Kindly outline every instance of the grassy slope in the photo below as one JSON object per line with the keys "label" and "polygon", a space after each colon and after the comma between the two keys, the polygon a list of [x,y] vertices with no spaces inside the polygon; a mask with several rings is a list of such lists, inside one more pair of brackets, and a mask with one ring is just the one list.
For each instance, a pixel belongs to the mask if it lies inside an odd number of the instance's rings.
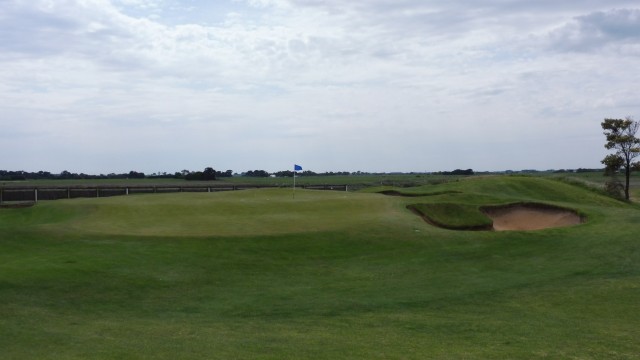
{"label": "grassy slope", "polygon": [[[0,345],[4,358],[157,358],[416,358],[637,358],[640,353],[637,304],[640,294],[640,247],[636,239],[640,210],[553,180],[512,177],[472,179],[414,190],[427,192],[450,191],[462,192],[415,198],[331,192],[298,191],[294,200],[288,190],[245,191],[234,193],[153,195],[47,202],[30,209],[0,210]],[[534,232],[458,232],[432,227],[405,209],[406,204],[436,202],[482,204],[534,200],[577,208],[589,216],[589,223],[575,227]]]}
{"label": "grassy slope", "polygon": [[416,211],[430,222],[438,226],[449,229],[468,230],[491,229],[493,224],[492,220],[479,210],[478,206],[472,205],[445,203],[438,203],[434,204],[420,204],[410,205],[410,208]]}

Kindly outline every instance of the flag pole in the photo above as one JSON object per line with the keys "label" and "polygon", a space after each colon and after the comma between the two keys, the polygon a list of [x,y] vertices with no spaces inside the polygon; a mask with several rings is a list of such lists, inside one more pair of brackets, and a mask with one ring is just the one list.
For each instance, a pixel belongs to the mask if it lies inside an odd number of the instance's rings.
{"label": "flag pole", "polygon": [[294,174],[293,191],[293,197],[295,200],[295,195],[296,179],[297,171],[302,171],[302,167],[300,165],[294,164]]}

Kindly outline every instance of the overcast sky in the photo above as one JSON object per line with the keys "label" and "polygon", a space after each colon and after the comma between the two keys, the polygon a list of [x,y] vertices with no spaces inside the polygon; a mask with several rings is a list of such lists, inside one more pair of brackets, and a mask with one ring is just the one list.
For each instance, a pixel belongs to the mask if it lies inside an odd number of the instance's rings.
{"label": "overcast sky", "polygon": [[363,1],[315,0],[0,0],[0,169],[11,170],[100,173],[142,171],[147,173],[202,169],[208,166],[238,172],[256,169],[272,171],[292,169],[294,163],[313,171],[434,171],[472,168],[476,170],[587,168],[601,167],[600,161],[606,154],[600,122],[605,118],[640,117],[640,5],[638,0],[374,0]]}

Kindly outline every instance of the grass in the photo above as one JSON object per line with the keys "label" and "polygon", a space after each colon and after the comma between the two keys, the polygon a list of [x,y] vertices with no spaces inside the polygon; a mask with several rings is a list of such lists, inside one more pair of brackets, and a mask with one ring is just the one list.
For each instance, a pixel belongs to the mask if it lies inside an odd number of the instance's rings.
{"label": "grass", "polygon": [[[184,186],[191,185],[262,185],[291,187],[293,183],[293,177],[278,177],[270,178],[237,176],[229,178],[220,178],[214,181],[188,181],[180,179],[104,179],[78,180],[69,179],[65,180],[45,180],[9,181],[0,181],[0,186],[32,186],[36,185],[43,186],[58,186],[89,185],[93,186],[124,185],[140,185],[144,186],[161,185]],[[465,177],[458,176],[415,174],[392,174],[370,175],[351,175],[315,176],[297,175],[296,180],[297,186],[312,185],[324,185],[329,184],[348,185],[354,188],[359,188],[373,186],[414,186],[443,183],[457,180]]]}
{"label": "grass", "polygon": [[477,206],[461,204],[445,203],[436,203],[434,204],[421,204],[409,205],[411,209],[416,211],[428,221],[433,224],[447,229],[462,230],[482,230],[491,229],[493,223],[491,219],[481,212]]}
{"label": "grass", "polygon": [[[640,208],[552,179],[508,177],[473,178],[410,190],[431,195],[420,197],[385,196],[380,194],[313,191],[297,191],[295,200],[290,190],[270,189],[223,193],[138,195],[126,197],[45,201],[30,209],[0,209],[0,345],[3,359],[168,359],[185,358],[329,359],[342,358],[395,359],[525,358],[639,359],[640,246],[635,233],[640,217]],[[588,215],[589,222],[575,227],[528,232],[460,232],[433,227],[406,209],[409,204],[455,203],[461,208],[523,201],[545,202],[576,209]]]}

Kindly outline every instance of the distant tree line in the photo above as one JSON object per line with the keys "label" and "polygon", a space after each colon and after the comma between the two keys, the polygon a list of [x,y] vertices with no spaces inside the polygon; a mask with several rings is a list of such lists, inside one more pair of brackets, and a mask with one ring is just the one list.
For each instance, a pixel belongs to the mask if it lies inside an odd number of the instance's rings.
{"label": "distant tree line", "polygon": [[217,171],[210,167],[206,167],[203,171],[195,171],[183,170],[172,174],[164,172],[162,173],[145,174],[144,172],[132,171],[125,173],[114,173],[95,175],[80,173],[73,173],[65,170],[58,174],[56,174],[46,171],[31,172],[25,171],[16,171],[0,170],[0,181],[48,180],[60,180],[113,179],[149,179],[170,178],[190,180],[214,180],[218,178],[233,177],[233,170]]}
{"label": "distant tree line", "polygon": [[217,171],[209,166],[203,170],[205,171],[200,171],[190,172],[186,170],[183,170],[180,178],[184,178],[185,180],[207,181],[215,180],[219,178],[227,178],[233,176],[233,170],[226,170],[225,172]]}
{"label": "distant tree line", "polygon": [[[272,176],[281,177],[293,177],[295,173],[291,170],[269,172],[265,170],[250,170],[237,175],[232,170],[218,171],[211,167],[207,167],[202,171],[196,171],[184,170],[173,173],[162,172],[147,174],[133,170],[126,173],[113,173],[96,175],[83,173],[75,173],[65,170],[58,174],[53,173],[46,171],[30,172],[26,171],[16,171],[0,170],[0,181],[40,180],[42,179],[61,180],[75,179],[73,180],[96,179],[178,179],[201,181],[215,180],[222,178],[229,178],[235,176],[258,177],[268,177]],[[296,173],[300,176],[334,176],[385,175],[386,173],[355,171],[353,172],[343,171],[338,171],[316,172],[309,170]],[[392,174],[402,174],[401,172],[397,172]],[[406,174],[416,174],[413,172]]]}
{"label": "distant tree line", "polygon": [[461,170],[463,169],[458,169],[451,171],[447,171],[434,173],[432,174],[445,175],[455,175],[459,176],[474,175],[474,171],[471,169]]}
{"label": "distant tree line", "polygon": [[56,174],[46,171],[31,172],[25,171],[16,171],[0,170],[0,181],[19,181],[24,180],[67,179],[116,179],[137,178],[144,177],[144,173],[140,173],[133,171],[129,173],[115,174],[116,173],[93,175],[82,173],[72,173],[66,170],[61,172],[60,174]]}
{"label": "distant tree line", "polygon": [[[78,180],[87,179],[178,179],[194,181],[209,181],[236,176],[257,177],[268,177],[272,176],[283,178],[294,176],[294,171],[290,170],[271,172],[264,170],[251,170],[238,174],[231,170],[219,171],[207,166],[203,171],[184,170],[173,173],[162,172],[147,174],[143,172],[131,171],[124,173],[114,173],[95,175],[80,173],[73,173],[66,170],[56,174],[46,171],[33,172],[0,170],[0,181],[14,181],[50,179],[74,179]],[[342,171],[315,172],[310,170],[297,172],[297,176],[350,176],[373,175],[381,176],[386,175],[415,175],[426,174],[423,172],[392,172],[388,173],[355,171],[354,172]],[[504,173],[526,173],[549,172],[561,173],[568,172],[582,173],[587,172],[602,172],[603,168],[597,169],[578,168],[574,170],[566,169],[541,171],[537,170],[524,170],[518,171],[508,170]],[[476,172],[471,169],[457,169],[452,171],[444,171],[427,173],[434,175],[449,175],[466,176],[491,172]]]}
{"label": "distant tree line", "polygon": [[556,173],[589,173],[602,172],[605,170],[601,168],[594,169],[590,168],[579,168],[574,170],[570,169],[564,169],[554,170],[551,172]]}
{"label": "distant tree line", "polygon": [[34,173],[29,173],[22,171],[14,171],[0,170],[0,181],[16,181],[30,179],[47,179],[52,178],[52,174],[50,172],[46,172],[42,171]]}
{"label": "distant tree line", "polygon": [[251,177],[269,177],[270,175],[270,173],[264,170],[250,170],[241,175]]}

